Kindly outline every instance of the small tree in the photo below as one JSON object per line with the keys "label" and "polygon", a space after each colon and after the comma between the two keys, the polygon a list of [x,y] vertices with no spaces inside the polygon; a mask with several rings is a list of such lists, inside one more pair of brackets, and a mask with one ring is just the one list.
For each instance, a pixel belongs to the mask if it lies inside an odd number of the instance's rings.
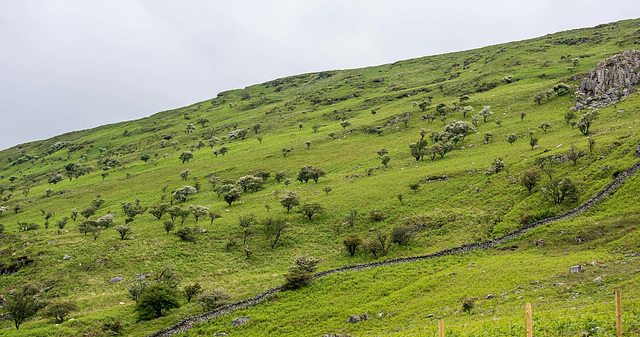
{"label": "small tree", "polygon": [[247,240],[250,235],[251,235],[253,231],[252,227],[256,223],[256,219],[254,215],[250,213],[248,214],[239,216],[239,225],[242,231],[243,237],[243,244],[246,245]]}
{"label": "small tree", "polygon": [[577,123],[577,125],[579,129],[582,133],[583,135],[587,135],[591,132],[589,130],[593,121],[598,118],[598,114],[599,114],[597,110],[593,110],[583,114],[580,118]]}
{"label": "small tree", "polygon": [[229,207],[233,204],[231,203],[238,201],[242,197],[242,193],[235,185],[231,185],[233,186],[227,190],[223,195],[224,200],[228,203]]}
{"label": "small tree", "polygon": [[139,321],[148,320],[159,317],[162,317],[164,311],[180,307],[179,297],[176,290],[163,284],[153,284],[143,291],[135,307],[135,311],[137,312]]}
{"label": "small tree", "polygon": [[186,202],[189,196],[190,196],[197,193],[198,192],[196,188],[192,186],[184,186],[172,192],[172,198],[179,201]]}
{"label": "small tree", "polygon": [[287,211],[287,213],[289,213],[291,209],[295,206],[299,205],[299,199],[297,193],[294,191],[287,191],[280,197],[280,201],[283,206]]}
{"label": "small tree", "polygon": [[547,133],[547,130],[551,128],[552,126],[553,125],[545,121],[542,121],[539,126],[544,132],[545,133]]}
{"label": "small tree", "polygon": [[520,181],[522,185],[523,186],[528,189],[529,194],[531,194],[533,189],[534,189],[538,182],[540,177],[540,172],[536,170],[532,169],[525,171],[522,175]]}
{"label": "small tree", "polygon": [[179,157],[179,158],[182,162],[183,165],[185,162],[189,162],[193,157],[193,153],[189,151],[185,151],[184,153],[183,151]]}
{"label": "small tree", "polygon": [[208,215],[210,219],[210,225],[213,225],[214,220],[221,217],[220,213],[219,213],[215,211],[210,211],[209,210]]}
{"label": "small tree", "polygon": [[350,256],[354,256],[358,248],[361,244],[362,242],[357,233],[351,233],[346,236],[346,237],[343,242],[343,244],[345,248],[350,255]]}
{"label": "small tree", "polygon": [[288,228],[288,224],[285,219],[281,218],[277,218],[267,217],[261,221],[264,233],[272,250],[276,246],[282,236]]}
{"label": "small tree", "polygon": [[259,142],[259,144],[261,144],[263,139],[264,138],[260,135],[257,135],[256,138]]}
{"label": "small tree", "polygon": [[307,146],[307,150],[309,150],[311,145],[311,141],[306,141],[305,144]]}
{"label": "small tree", "polygon": [[189,228],[187,227],[183,227],[176,231],[175,234],[181,241],[188,242],[195,242],[196,238],[194,229]]}
{"label": "small tree", "polygon": [[568,159],[571,160],[576,166],[578,160],[585,155],[584,151],[578,149],[572,144],[571,148],[566,154]]}
{"label": "small tree", "polygon": [[532,151],[538,143],[539,139],[536,137],[534,137],[533,134],[530,138],[529,143],[529,146],[530,144]]}
{"label": "small tree", "polygon": [[20,325],[27,319],[35,316],[37,312],[45,306],[45,304],[40,298],[40,289],[28,283],[10,292],[8,297],[4,306],[4,310],[10,314],[10,318],[13,322],[18,331]]}
{"label": "small tree", "polygon": [[340,122],[341,127],[344,129],[347,129],[345,128],[351,125],[351,123],[347,120],[342,120],[344,121]]}
{"label": "small tree", "polygon": [[286,157],[287,155],[293,151],[293,149],[291,148],[283,148],[282,151],[283,157],[287,158]]}
{"label": "small tree", "polygon": [[231,299],[231,295],[222,288],[217,288],[207,292],[202,293],[198,298],[197,302],[202,306],[204,312],[211,311],[215,309],[228,303]]}
{"label": "small tree", "polygon": [[80,212],[81,215],[86,219],[87,219],[95,214],[97,210],[94,206],[89,206]]}
{"label": "small tree", "polygon": [[479,112],[480,116],[482,116],[484,122],[486,123],[489,116],[493,115],[493,113],[490,109],[490,106],[484,106],[482,110]]}
{"label": "small tree", "polygon": [[312,257],[306,255],[295,258],[293,265],[289,267],[288,272],[284,275],[285,279],[285,283],[282,287],[286,290],[293,290],[298,289],[307,285],[311,281],[313,274],[316,270],[316,266],[319,261]]}
{"label": "small tree", "polygon": [[575,113],[572,111],[570,110],[565,113],[564,118],[567,125],[571,125],[571,121],[575,119]]}
{"label": "small tree", "polygon": [[318,203],[304,203],[300,208],[300,213],[304,214],[309,220],[311,220],[313,215],[320,214],[324,213],[324,208]]}
{"label": "small tree", "polygon": [[595,147],[596,141],[594,138],[590,137],[588,138],[589,150],[590,154],[592,154]]}
{"label": "small tree", "polygon": [[174,228],[175,227],[174,222],[170,221],[171,220],[166,220],[165,222],[164,220],[163,226],[164,230],[169,234]]}
{"label": "small tree", "polygon": [[299,130],[301,130],[303,126],[303,123],[301,122],[298,123]]}
{"label": "small tree", "polygon": [[318,132],[316,131],[322,126],[318,125],[314,125],[313,124],[312,129],[314,132],[314,133]]}
{"label": "small tree", "polygon": [[120,225],[115,227],[115,230],[119,233],[121,240],[125,240],[126,237],[132,233],[132,229],[128,226],[124,225]]}
{"label": "small tree", "polygon": [[502,172],[506,167],[506,165],[502,158],[496,158],[493,163],[491,167],[488,170],[489,174],[496,174]]}
{"label": "small tree", "polygon": [[405,226],[397,226],[392,229],[392,230],[390,234],[390,240],[392,243],[396,243],[401,246],[409,245],[408,244],[412,236],[412,232],[410,228]]}
{"label": "small tree", "polygon": [[551,200],[554,205],[559,204],[566,200],[569,201],[573,201],[577,199],[578,195],[578,188],[569,178],[565,178],[561,180],[556,179],[552,179],[541,189],[544,195],[547,199]]}
{"label": "small tree", "polygon": [[150,215],[151,214],[159,220],[161,220],[162,216],[167,213],[168,209],[169,209],[169,205],[165,203],[156,206],[152,206],[149,211]]}
{"label": "small tree", "polygon": [[256,135],[261,128],[261,124],[259,123],[252,125],[252,130],[253,130]]}
{"label": "small tree", "polygon": [[57,302],[49,304],[45,309],[42,316],[55,319],[56,323],[60,324],[64,322],[64,318],[68,316],[72,312],[77,310],[77,306],[73,302],[67,301],[60,301],[62,302]]}
{"label": "small tree", "polygon": [[202,118],[197,121],[197,124],[201,125],[202,128],[204,128],[206,123],[209,123],[210,121],[210,120],[206,118]]}
{"label": "small tree", "polygon": [[487,144],[491,142],[491,141],[494,137],[494,135],[490,132],[485,132],[484,135],[484,142]]}
{"label": "small tree", "polygon": [[183,180],[187,180],[189,175],[190,175],[191,171],[188,169],[186,169],[182,171],[181,170],[180,175]]}
{"label": "small tree", "polygon": [[274,179],[279,183],[286,179],[287,172],[285,171],[276,171],[275,174]]}
{"label": "small tree", "polygon": [[465,299],[462,304],[462,309],[470,314],[474,307],[475,303],[474,299]]}
{"label": "small tree", "polygon": [[183,292],[188,303],[190,303],[191,299],[193,298],[202,292],[202,290],[201,283],[197,282],[192,284],[184,286]]}
{"label": "small tree", "polygon": [[510,143],[510,145],[514,145],[512,144],[517,141],[517,135],[513,133],[509,135],[508,135],[507,139],[508,140],[506,141]]}
{"label": "small tree", "polygon": [[385,155],[380,158],[381,160],[381,162],[384,166],[386,168],[388,167],[388,163],[389,163],[391,159],[388,155]]}
{"label": "small tree", "polygon": [[208,214],[209,208],[204,206],[199,205],[195,206],[191,205],[190,204],[189,209],[193,215],[195,220],[196,224],[200,218]]}

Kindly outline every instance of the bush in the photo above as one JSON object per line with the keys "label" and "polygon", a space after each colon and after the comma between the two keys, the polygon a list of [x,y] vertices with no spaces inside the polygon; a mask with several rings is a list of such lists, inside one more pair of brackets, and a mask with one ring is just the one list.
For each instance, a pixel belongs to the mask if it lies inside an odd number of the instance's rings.
{"label": "bush", "polygon": [[299,199],[297,193],[293,191],[286,191],[285,194],[280,197],[280,201],[283,206],[287,211],[287,213],[290,212],[291,208],[295,206],[299,205]]}
{"label": "bush", "polygon": [[216,289],[203,293],[198,297],[197,301],[202,307],[204,312],[210,311],[228,303],[231,299],[231,295],[222,288],[216,288]]}
{"label": "bush", "polygon": [[396,243],[401,246],[409,245],[408,244],[412,236],[412,232],[410,228],[403,226],[397,226],[393,228],[391,232],[390,237],[392,243]]}
{"label": "bush", "polygon": [[383,221],[387,218],[387,216],[383,211],[377,210],[371,210],[369,213],[369,217],[370,221],[374,222],[378,222]]}
{"label": "bush", "polygon": [[306,255],[297,257],[294,261],[294,265],[290,266],[288,272],[284,275],[285,279],[285,283],[282,287],[286,290],[294,290],[302,287],[307,285],[310,281],[316,269],[316,266],[319,261],[313,257]]}
{"label": "bush", "polygon": [[164,311],[180,307],[179,297],[177,291],[174,289],[162,284],[153,284],[143,291],[135,307],[135,310],[138,316],[139,321],[152,319],[163,316]]}
{"label": "bush", "polygon": [[121,240],[125,240],[126,237],[132,233],[132,231],[130,227],[125,225],[120,225],[115,227],[115,230],[119,233]]}
{"label": "bush", "polygon": [[63,323],[65,317],[69,315],[72,312],[77,310],[77,306],[72,302],[66,301],[61,301],[63,302],[52,303],[47,306],[43,313],[43,316],[46,317],[55,319],[56,323]]}
{"label": "bush", "polygon": [[183,241],[188,242],[195,242],[196,238],[195,239],[195,234],[193,229],[187,227],[183,227],[175,232],[175,235]]}
{"label": "bush", "polygon": [[475,305],[475,300],[473,299],[465,299],[462,304],[462,309],[470,314],[473,309]]}
{"label": "bush", "polygon": [[350,255],[350,256],[354,256],[358,248],[361,244],[362,242],[357,233],[349,233],[345,239],[344,238],[343,244],[345,248]]}
{"label": "bush", "polygon": [[183,291],[188,303],[192,300],[191,299],[202,292],[202,288],[200,282],[193,283],[195,284],[185,286]]}

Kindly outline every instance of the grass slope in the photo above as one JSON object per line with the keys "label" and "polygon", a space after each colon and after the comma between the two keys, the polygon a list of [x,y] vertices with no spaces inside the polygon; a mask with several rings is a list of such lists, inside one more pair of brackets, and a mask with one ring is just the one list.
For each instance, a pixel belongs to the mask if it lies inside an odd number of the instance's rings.
{"label": "grass slope", "polygon": [[[14,189],[12,197],[0,204],[11,209],[17,204],[23,207],[16,215],[10,210],[0,216],[5,232],[2,236],[0,264],[6,267],[24,255],[35,262],[15,273],[0,277],[2,294],[27,281],[44,286],[47,298],[75,300],[80,309],[61,325],[39,317],[14,330],[9,322],[0,322],[3,335],[39,336],[105,334],[101,326],[111,318],[122,317],[127,335],[142,335],[170,325],[182,317],[202,312],[196,304],[187,304],[155,320],[136,323],[126,288],[138,273],[150,273],[172,264],[183,277],[181,286],[198,280],[207,289],[223,286],[239,300],[282,282],[282,275],[295,256],[309,254],[321,259],[320,270],[376,259],[361,252],[350,258],[341,246],[346,231],[365,237],[374,229],[389,230],[396,225],[409,224],[418,229],[409,247],[394,246],[384,259],[431,252],[463,243],[487,239],[519,227],[523,215],[558,214],[584,201],[612,180],[612,175],[635,162],[640,107],[636,93],[614,107],[602,109],[594,125],[595,151],[577,162],[555,165],[556,176],[569,176],[580,188],[579,200],[554,206],[537,189],[530,195],[517,182],[521,173],[542,156],[565,153],[572,144],[586,151],[588,139],[565,123],[563,116],[575,102],[569,95],[552,98],[538,106],[532,99],[534,93],[564,82],[575,87],[587,71],[605,58],[638,44],[639,20],[629,20],[590,28],[552,34],[541,38],[351,70],[339,70],[294,76],[219,94],[215,98],[139,120],[103,126],[22,145],[0,152],[0,186]],[[512,294],[494,315],[520,307],[523,301],[543,297],[545,303],[561,303],[577,288],[581,297],[599,297],[617,285],[632,293],[637,286],[637,259],[621,265],[621,251],[638,251],[637,180],[634,176],[614,197],[577,219],[537,230],[521,240],[514,251],[494,251],[328,277],[301,291],[283,293],[274,301],[245,311],[255,321],[242,328],[243,335],[281,334],[302,335],[344,331],[356,334],[421,334],[430,322],[423,318],[428,313],[445,318],[460,307],[461,298],[513,292],[518,286],[526,286],[522,301]],[[96,216],[112,211],[118,225],[125,222],[120,203],[139,199],[146,207],[160,203],[163,192],[194,184],[196,179],[203,187],[183,205],[205,205],[223,215],[213,223],[188,219],[186,225],[205,229],[193,245],[164,232],[162,222],[145,213],[131,223],[134,238],[122,241],[114,229],[105,230],[97,240],[79,233],[73,220],[58,234],[54,223],[72,211],[88,207],[97,194],[106,201]],[[476,113],[488,104],[495,114],[442,159],[415,161],[409,152],[409,144],[418,140],[421,129],[441,132],[445,124],[438,119],[430,123],[420,117],[442,103],[450,107],[465,93]],[[254,253],[248,260],[241,248],[225,251],[227,237],[241,238],[238,215],[283,216],[292,224],[281,245],[271,250],[257,226],[248,243]],[[293,182],[287,186],[270,179],[260,191],[246,194],[230,207],[216,195],[205,176],[210,173],[233,181],[255,170],[286,171]],[[296,212],[286,214],[277,199],[285,191],[297,191],[302,201],[319,202],[329,211],[308,221]],[[567,276],[568,266],[596,259],[608,262],[602,289],[589,283],[593,273]],[[214,136],[222,139],[233,127],[248,128],[260,122],[261,143],[251,130],[245,140],[221,140],[214,148],[228,147],[228,154],[215,156],[208,143]],[[328,174],[317,183],[295,183],[295,174],[304,164],[324,168]],[[391,318],[354,326],[345,323],[348,314],[391,312]],[[69,182],[63,167],[72,162],[96,168],[90,173]],[[361,215],[354,226],[337,233],[334,229],[353,208]],[[496,158],[504,158],[508,170],[491,176],[485,173]],[[197,328],[194,333],[228,329],[228,319]],[[102,172],[99,161],[106,157],[117,158],[123,165]],[[535,279],[551,285],[564,278],[568,286],[536,288],[527,285]],[[367,214],[373,210],[383,211],[388,217],[382,222],[369,221]],[[39,223],[40,230],[19,232],[17,222]],[[376,152],[384,147],[392,160],[385,170]],[[540,148],[531,150],[528,141],[528,130],[535,129]],[[177,157],[194,146],[194,159],[183,165]],[[41,210],[56,213],[45,230]],[[467,120],[460,111],[451,111],[446,121]],[[412,104],[430,99],[432,104],[424,113]],[[66,178],[55,185],[46,183],[58,171]],[[70,142],[64,149],[48,154],[53,143]],[[406,126],[393,120],[408,113],[411,119]],[[554,126],[545,134],[538,127],[543,120]],[[478,312],[488,312],[493,304],[480,302]],[[505,140],[512,132],[520,137],[512,146]],[[386,124],[381,135],[364,131]],[[429,177],[448,175],[449,180],[426,182]],[[485,145],[484,132],[492,132],[495,140]],[[187,182],[178,173],[187,168],[192,172]],[[409,183],[422,183],[419,192],[408,190]],[[548,243],[534,248],[531,243],[541,237]],[[107,283],[113,276],[124,276],[124,282]],[[345,117],[352,124],[343,129],[339,122]],[[188,123],[194,123],[195,132],[185,133]],[[203,117],[210,121],[203,127],[195,123]],[[515,82],[503,83],[504,76],[512,76]],[[139,160],[145,153],[152,158],[147,162]],[[284,158],[282,148],[294,149]],[[574,57],[581,61],[570,71]],[[48,188],[55,194],[44,198]]]}

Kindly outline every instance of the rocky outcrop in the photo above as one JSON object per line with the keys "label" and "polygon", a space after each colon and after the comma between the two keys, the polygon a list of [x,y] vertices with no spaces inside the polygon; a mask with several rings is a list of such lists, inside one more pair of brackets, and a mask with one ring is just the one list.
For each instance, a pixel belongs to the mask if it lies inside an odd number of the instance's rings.
{"label": "rocky outcrop", "polygon": [[629,95],[637,91],[636,86],[640,79],[639,71],[640,69],[640,51],[634,50],[626,50],[607,59],[601,62],[592,70],[587,75],[583,80],[577,92],[578,100],[574,109],[579,110],[587,108],[596,108],[617,103],[620,99]]}

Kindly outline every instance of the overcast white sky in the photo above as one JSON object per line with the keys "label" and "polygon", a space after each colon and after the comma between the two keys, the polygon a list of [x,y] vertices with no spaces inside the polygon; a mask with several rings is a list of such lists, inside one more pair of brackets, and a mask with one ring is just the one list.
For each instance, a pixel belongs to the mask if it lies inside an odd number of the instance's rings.
{"label": "overcast white sky", "polygon": [[333,69],[355,68],[534,37],[558,31],[591,26],[618,20],[640,17],[640,0],[579,1],[547,0],[525,1],[512,0],[382,1],[373,0],[361,1],[157,1],[116,1],[45,1],[1,0],[0,8],[0,150],[29,141],[48,138],[57,134],[150,115],[156,112],[186,105],[213,97],[219,92],[294,74]]}

